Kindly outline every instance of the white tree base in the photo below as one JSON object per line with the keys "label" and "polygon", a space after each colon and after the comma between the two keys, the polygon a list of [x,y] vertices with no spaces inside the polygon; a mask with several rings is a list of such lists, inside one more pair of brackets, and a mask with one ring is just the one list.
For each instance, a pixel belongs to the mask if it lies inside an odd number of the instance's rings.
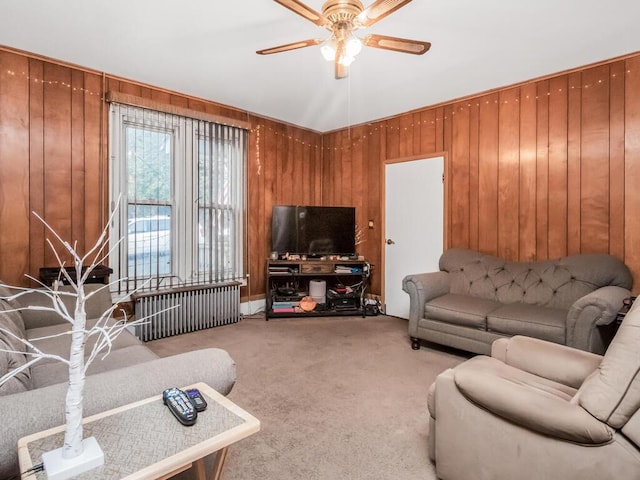
{"label": "white tree base", "polygon": [[49,480],[65,480],[84,472],[100,466],[104,464],[104,454],[95,437],[90,437],[83,440],[83,453],[71,459],[62,458],[62,448],[46,452],[42,456],[45,471]]}

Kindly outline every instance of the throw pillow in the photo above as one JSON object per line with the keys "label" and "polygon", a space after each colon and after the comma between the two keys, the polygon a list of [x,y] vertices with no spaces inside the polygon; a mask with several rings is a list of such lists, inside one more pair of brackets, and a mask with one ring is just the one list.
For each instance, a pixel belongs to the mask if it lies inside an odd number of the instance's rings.
{"label": "throw pillow", "polygon": [[[15,369],[25,365],[26,361],[26,355],[18,353],[11,353],[6,350],[13,350],[6,342],[0,339],[0,378]],[[30,386],[30,368],[26,369],[15,375],[0,386],[0,395],[6,395],[29,390]]]}
{"label": "throw pillow", "polygon": [[26,338],[25,327],[20,312],[16,311],[10,311],[14,308],[4,300],[0,300],[0,328],[0,339],[4,340],[13,350],[24,352],[26,351],[26,345],[13,336],[14,335],[20,338]]}
{"label": "throw pillow", "polygon": [[15,300],[6,300],[18,291],[13,290],[8,286],[0,279],[0,299],[7,301],[12,307],[17,308],[21,306],[19,301],[14,299]]}

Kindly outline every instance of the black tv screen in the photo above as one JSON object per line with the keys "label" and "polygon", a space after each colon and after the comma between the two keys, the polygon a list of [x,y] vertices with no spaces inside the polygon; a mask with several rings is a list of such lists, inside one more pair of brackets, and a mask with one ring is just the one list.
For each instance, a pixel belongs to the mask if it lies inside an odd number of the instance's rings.
{"label": "black tv screen", "polygon": [[272,210],[272,250],[282,254],[286,253],[304,255],[315,257],[327,255],[355,255],[355,207],[293,206],[275,205]]}

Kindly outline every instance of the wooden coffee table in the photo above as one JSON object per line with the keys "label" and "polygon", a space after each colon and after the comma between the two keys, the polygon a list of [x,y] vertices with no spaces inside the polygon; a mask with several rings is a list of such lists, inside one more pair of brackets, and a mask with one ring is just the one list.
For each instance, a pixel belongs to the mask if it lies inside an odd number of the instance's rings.
{"label": "wooden coffee table", "polygon": [[[210,479],[218,480],[221,476],[228,446],[259,431],[260,421],[205,384],[200,383],[183,388],[198,388],[208,403],[208,409],[199,413],[196,424],[189,427],[182,426],[163,403],[161,394],[83,419],[85,438],[94,436],[104,453],[105,461],[104,465],[79,475],[78,479],[164,479],[193,467],[197,478],[201,480],[207,479],[204,458],[210,454],[218,452]],[[42,462],[42,453],[61,447],[64,440],[64,425],[21,438],[18,443],[20,471],[23,472]],[[46,474],[41,472],[35,475],[24,475],[25,479],[46,479]]]}

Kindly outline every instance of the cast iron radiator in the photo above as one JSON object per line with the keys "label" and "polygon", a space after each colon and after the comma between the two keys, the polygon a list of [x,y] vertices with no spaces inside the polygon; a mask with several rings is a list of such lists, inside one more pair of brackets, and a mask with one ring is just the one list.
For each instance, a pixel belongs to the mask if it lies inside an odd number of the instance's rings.
{"label": "cast iron radiator", "polygon": [[194,331],[217,326],[235,323],[240,320],[240,282],[229,282],[223,284],[183,287],[154,292],[139,293],[134,295],[136,319],[147,318],[145,322],[135,326],[136,336],[143,341],[147,341]]}

